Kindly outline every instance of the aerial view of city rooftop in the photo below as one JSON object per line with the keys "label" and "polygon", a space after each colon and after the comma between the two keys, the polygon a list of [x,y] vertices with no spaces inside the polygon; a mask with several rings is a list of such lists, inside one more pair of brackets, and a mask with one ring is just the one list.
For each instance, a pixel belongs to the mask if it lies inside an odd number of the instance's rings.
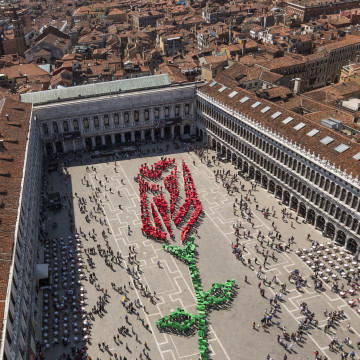
{"label": "aerial view of city rooftop", "polygon": [[356,360],[360,360],[360,0],[166,0],[64,1],[2,0],[0,8],[0,360]]}

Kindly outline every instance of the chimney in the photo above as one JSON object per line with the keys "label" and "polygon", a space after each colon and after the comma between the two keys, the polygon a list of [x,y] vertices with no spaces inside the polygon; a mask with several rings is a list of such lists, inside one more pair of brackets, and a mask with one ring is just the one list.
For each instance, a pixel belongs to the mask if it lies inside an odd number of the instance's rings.
{"label": "chimney", "polygon": [[299,78],[295,78],[294,81],[294,94],[298,95],[300,91],[300,87],[301,79]]}
{"label": "chimney", "polygon": [[6,116],[7,121],[10,121],[9,116],[7,113]]}

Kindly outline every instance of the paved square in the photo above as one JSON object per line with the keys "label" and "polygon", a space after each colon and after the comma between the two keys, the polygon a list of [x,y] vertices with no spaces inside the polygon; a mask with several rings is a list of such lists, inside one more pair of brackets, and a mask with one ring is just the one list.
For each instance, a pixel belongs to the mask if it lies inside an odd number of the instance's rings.
{"label": "paved square", "polygon": [[[300,248],[310,248],[311,242],[305,239],[307,234],[320,243],[326,243],[326,239],[310,225],[299,223],[283,222],[280,216],[282,207],[273,195],[258,187],[248,203],[253,213],[254,228],[244,219],[233,214],[233,205],[236,197],[240,198],[240,192],[230,196],[220,181],[215,183],[214,170],[230,170],[231,174],[237,173],[230,163],[207,167],[194,152],[184,152],[173,149],[170,144],[170,151],[164,155],[176,159],[180,192],[180,204],[185,200],[181,164],[183,158],[190,169],[203,209],[204,217],[200,220],[195,242],[198,254],[197,264],[204,291],[210,289],[213,283],[236,279],[235,296],[227,307],[216,309],[210,307],[207,311],[209,359],[265,359],[268,352],[274,360],[281,360],[286,353],[289,359],[314,359],[314,350],[331,359],[341,359],[340,352],[329,351],[328,345],[335,333],[340,342],[348,335],[354,345],[359,341],[360,320],[355,308],[350,308],[348,304],[330,289],[331,282],[324,285],[325,291],[315,291],[313,282],[310,277],[313,271],[294,251]],[[50,238],[61,237],[67,239],[70,234],[68,212],[74,211],[75,227],[86,235],[78,246],[87,267],[85,274],[88,279],[80,281],[86,292],[85,303],[86,311],[91,311],[102,294],[101,288],[107,289],[109,295],[102,315],[94,314],[94,320],[89,320],[91,330],[88,352],[92,359],[115,359],[115,352],[119,358],[139,359],[146,340],[150,359],[177,359],[196,360],[199,356],[197,332],[188,337],[168,332],[160,332],[154,322],[180,307],[189,313],[196,314],[196,297],[187,266],[163,250],[160,242],[145,238],[141,232],[141,216],[138,183],[134,181],[142,163],[152,164],[160,160],[161,154],[150,153],[141,158],[135,157],[116,161],[99,157],[90,161],[86,153],[82,159],[71,159],[69,168],[63,167],[61,171],[48,174],[47,192],[59,191],[62,196],[73,194],[74,198],[69,201],[63,197],[64,208],[58,213],[49,212],[46,227]],[[232,243],[236,242],[233,225],[238,219],[242,222],[240,243],[245,245],[244,257],[253,261],[256,256],[263,263],[263,256],[255,251],[256,244],[262,249],[257,238],[259,231],[265,235],[264,250],[274,251],[267,246],[268,234],[274,221],[285,242],[293,235],[295,240],[288,252],[275,251],[276,261],[269,259],[261,275],[269,280],[276,275],[279,282],[260,286],[265,289],[265,297],[261,296],[258,289],[257,266],[254,270],[242,264],[232,253]],[[297,331],[299,321],[304,318],[299,309],[304,301],[319,321],[318,327],[311,326],[304,334],[302,341],[294,345],[294,350],[285,349],[277,341],[278,334],[283,335],[277,321],[291,334]],[[287,284],[287,290],[272,323],[265,330],[260,327],[253,330],[252,323],[260,324],[266,310],[270,310],[269,299],[279,292],[281,281]],[[62,343],[51,345],[55,329],[48,329],[49,348],[44,351],[45,359],[58,359],[63,352],[70,353],[70,347],[74,344],[75,326],[70,326],[68,337],[72,343],[64,347]],[[106,233],[108,244],[114,252],[120,251],[123,258],[121,265],[113,263],[113,270],[106,263],[105,257],[99,255],[98,245],[107,250],[102,234],[103,229]],[[117,287],[126,285],[127,303],[140,299],[141,307],[135,306],[135,314],[128,314],[130,325],[125,322],[126,310],[122,303],[123,295],[112,288],[112,282]],[[157,293],[153,304],[140,288],[133,285],[132,278],[125,269],[128,265],[136,270],[138,263],[140,267],[139,280],[152,293]],[[329,332],[323,332],[326,321],[323,312],[325,308],[329,311],[345,310],[345,317],[336,322]],[[308,281],[306,286],[297,290],[294,284],[288,282],[288,275],[296,268]],[[255,204],[275,209],[277,215],[266,220]],[[89,198],[100,185],[99,180],[103,186],[99,195],[101,202],[99,210],[94,201]],[[137,263],[128,264],[129,246],[135,246]],[[129,335],[120,335],[120,340],[113,341],[122,325],[129,327]],[[66,312],[60,314],[59,338],[63,335]],[[240,183],[245,185],[244,196],[251,187],[250,183],[238,176],[237,187]],[[82,213],[78,204],[78,197],[86,199],[86,212]],[[180,244],[180,230],[173,227],[176,241],[170,240],[170,244]],[[357,351],[356,346],[343,345],[346,352]],[[93,283],[89,283],[89,275],[94,272],[98,279]],[[84,218],[91,211],[96,218],[90,218],[89,224]],[[55,316],[55,310],[49,306],[50,319]],[[102,342],[108,345],[107,351],[97,345]],[[89,249],[94,247],[97,254],[90,254]],[[89,258],[94,262],[94,269],[90,268]],[[169,204],[169,194],[164,190],[165,197]],[[58,228],[51,228],[54,222],[58,222]],[[249,231],[251,235],[244,238],[243,233]],[[215,153],[209,150],[208,155],[210,159]],[[105,218],[108,226],[100,224]],[[346,329],[350,321],[352,330]],[[50,267],[55,258],[51,255]],[[96,235],[91,239],[93,228]],[[60,296],[64,290],[60,285]],[[96,171],[91,170],[92,165],[96,167]],[[165,171],[162,178],[170,173]],[[246,274],[248,283],[243,280]],[[153,197],[148,193],[149,201]],[[161,268],[156,264],[160,260]],[[155,183],[162,185],[162,180]],[[94,284],[99,284],[98,290]],[[64,175],[68,170],[69,176]]]}

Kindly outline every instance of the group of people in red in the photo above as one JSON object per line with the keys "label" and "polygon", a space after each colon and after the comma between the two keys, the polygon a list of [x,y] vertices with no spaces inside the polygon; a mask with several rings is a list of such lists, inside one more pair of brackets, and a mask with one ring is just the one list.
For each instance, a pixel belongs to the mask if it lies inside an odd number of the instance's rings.
{"label": "group of people in red", "polygon": [[175,160],[174,158],[172,159],[168,158],[164,158],[153,165],[152,164],[150,169],[146,163],[140,166],[140,176],[148,178],[153,180],[157,180],[160,178],[163,171],[164,170],[173,164],[174,164]]}
{"label": "group of people in red", "polygon": [[194,211],[185,227],[182,229],[181,238],[182,242],[184,242],[187,234],[191,229],[194,225],[198,218],[202,210],[202,205],[198,197],[194,183],[192,179],[190,171],[187,166],[183,159],[182,165],[183,169],[183,173],[185,192],[186,198],[184,204],[180,208],[177,214],[174,219],[174,222],[176,226],[181,222],[188,212],[191,202],[195,210]]}
{"label": "group of people in red", "polygon": [[181,240],[185,241],[187,234],[194,225],[202,211],[202,206],[197,194],[194,183],[192,179],[190,171],[184,161],[182,163],[185,192],[185,202],[179,209],[175,217],[174,214],[177,201],[179,194],[177,178],[177,168],[176,166],[164,180],[165,187],[170,195],[170,216],[169,218],[168,210],[168,206],[163,193],[161,193],[153,197],[156,208],[151,202],[151,209],[154,225],[151,222],[148,206],[147,192],[155,189],[159,190],[159,186],[154,184],[150,184],[143,178],[146,177],[154,181],[159,180],[163,171],[174,164],[175,159],[164,158],[150,167],[146,164],[142,165],[140,169],[140,173],[138,177],[139,186],[142,224],[142,230],[143,234],[149,237],[165,241],[167,240],[167,235],[163,230],[163,225],[156,209],[158,210],[162,218],[166,228],[172,238],[173,234],[171,228],[170,219],[171,217],[177,227],[187,214],[191,204],[195,209],[188,222],[181,231]]}

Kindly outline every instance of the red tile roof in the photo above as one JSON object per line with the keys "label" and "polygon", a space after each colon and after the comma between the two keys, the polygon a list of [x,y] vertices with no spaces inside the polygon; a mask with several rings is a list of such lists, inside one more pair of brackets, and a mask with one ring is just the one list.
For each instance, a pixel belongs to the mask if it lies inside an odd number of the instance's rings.
{"label": "red tile roof", "polygon": [[7,98],[1,99],[0,116],[0,140],[3,145],[0,144],[0,205],[0,240],[0,321],[2,325],[4,317],[4,309],[13,251],[14,241],[14,235],[20,196],[25,152],[29,127],[32,105]]}
{"label": "red tile roof", "polygon": [[[353,177],[360,176],[360,163],[352,158],[355,154],[360,153],[360,144],[348,137],[319,123],[269,101],[259,98],[253,93],[237,87],[227,89],[221,92],[218,91],[223,85],[218,83],[213,86],[205,85],[199,91],[212,97],[231,108],[250,118],[274,132],[300,146],[321,159],[329,160],[331,165],[335,164],[336,168],[346,169],[348,175],[351,173]],[[341,154],[333,149],[340,144],[345,144],[351,147]],[[319,141],[326,136],[330,136],[335,139],[330,145],[324,145]],[[318,134],[312,137],[305,135],[311,130],[315,128],[321,131]],[[294,129],[294,126],[301,122],[307,125],[299,130]],[[294,120],[285,125],[282,121],[288,117],[292,117]],[[264,114],[260,111],[268,105],[271,109]],[[275,120],[270,116],[277,112],[282,112]],[[246,96],[250,99],[243,104],[239,100]],[[262,103],[254,109],[251,105],[258,101]],[[231,98],[227,95],[234,91],[238,93]]]}

